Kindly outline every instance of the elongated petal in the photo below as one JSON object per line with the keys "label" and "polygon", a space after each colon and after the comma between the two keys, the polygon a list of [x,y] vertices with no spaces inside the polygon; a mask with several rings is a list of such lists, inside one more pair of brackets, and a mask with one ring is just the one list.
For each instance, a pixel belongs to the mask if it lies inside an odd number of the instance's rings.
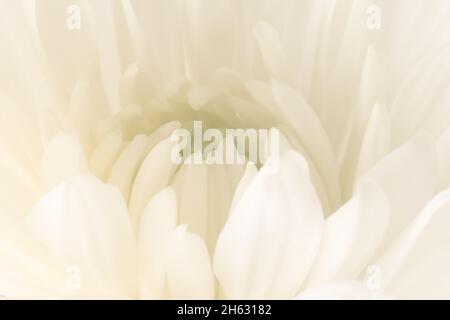
{"label": "elongated petal", "polygon": [[112,168],[123,147],[123,138],[122,133],[118,130],[109,133],[102,139],[93,152],[89,162],[89,166],[91,171],[99,178],[104,181],[108,178]]}
{"label": "elongated petal", "polygon": [[383,247],[392,242],[418,214],[428,200],[432,198],[436,190],[437,184],[437,162],[436,149],[433,141],[428,135],[418,135],[407,143],[384,158],[363,177],[360,181],[374,181],[383,189],[388,198],[392,214]]}
{"label": "elongated petal", "polygon": [[450,227],[450,190],[446,190],[434,198],[424,209],[379,261],[378,265],[382,273],[383,282],[387,291],[397,298],[418,299],[447,299],[450,293],[450,277],[448,271],[450,267],[450,237],[448,231]]}
{"label": "elongated petal", "polygon": [[377,104],[372,112],[361,148],[361,152],[358,161],[357,171],[356,174],[358,179],[360,177],[368,171],[381,159],[390,152],[390,125],[387,111],[385,107]]}
{"label": "elongated petal", "polygon": [[85,154],[83,147],[75,134],[70,134],[60,133],[53,138],[45,148],[43,158],[41,162],[41,174],[45,185],[49,190],[62,182],[88,170]]}
{"label": "elongated petal", "polygon": [[133,180],[137,173],[143,160],[144,160],[148,153],[150,140],[146,135],[138,135],[127,145],[119,156],[112,169],[108,181],[108,183],[112,184],[118,187],[125,199],[128,200],[132,188]]}
{"label": "elongated petal", "polygon": [[321,207],[314,189],[310,182],[308,167],[304,159],[294,151],[288,151],[281,158],[278,172],[272,175],[264,168],[256,176],[235,207],[219,238],[215,252],[214,269],[225,298],[293,298],[299,289],[309,270],[318,249],[321,236],[323,219]]}
{"label": "elongated petal", "polygon": [[140,223],[139,242],[139,277],[140,297],[144,299],[158,299],[168,297],[168,291],[166,285],[166,271],[164,262],[167,243],[176,227],[177,219],[177,204],[176,195],[173,189],[167,188],[155,195],[145,209]]}
{"label": "elongated petal", "polygon": [[166,139],[158,144],[152,149],[144,160],[138,172],[133,185],[130,200],[130,212],[133,221],[136,225],[139,220],[146,203],[159,191],[168,185],[177,166],[171,161],[171,154],[174,144],[170,139]]}
{"label": "elongated petal", "polygon": [[214,296],[214,280],[211,268],[211,263],[206,245],[200,237],[187,231],[187,226],[180,226],[173,232],[168,244],[167,248],[165,261],[167,270],[167,275],[171,298],[176,299],[212,299]]}
{"label": "elongated petal", "polygon": [[135,257],[135,242],[125,203],[120,193],[116,188],[105,185],[93,176],[86,174],[74,178],[54,189],[42,198],[33,210],[29,218],[29,225],[34,233],[42,243],[46,245],[56,260],[66,268],[78,268],[81,278],[81,284],[80,293],[84,295],[122,297],[135,295],[133,276],[136,272]]}
{"label": "elongated petal", "polygon": [[24,217],[34,205],[41,193],[41,189],[34,176],[12,157],[10,153],[3,149],[0,144],[0,210],[1,214],[20,217]]}
{"label": "elongated petal", "polygon": [[314,111],[304,99],[304,98],[291,88],[275,80],[272,84],[272,89],[275,102],[279,108],[285,122],[290,125],[295,132],[298,140],[311,157],[313,162],[317,165],[318,171],[326,189],[332,207],[337,206],[340,198],[340,191],[337,179],[337,166],[331,145],[326,132],[322,126],[319,119]]}
{"label": "elongated petal", "polygon": [[375,253],[382,241],[388,226],[389,218],[389,212],[388,201],[381,188],[374,184],[366,184],[361,186],[354,198],[326,220],[324,230],[324,234],[320,251],[309,279],[309,285],[357,277],[368,263]]}
{"label": "elongated petal", "polygon": [[69,294],[63,269],[51,259],[48,253],[27,229],[22,219],[11,218],[5,215],[2,211],[0,214],[0,296],[11,299],[32,299],[55,298],[62,297]]}

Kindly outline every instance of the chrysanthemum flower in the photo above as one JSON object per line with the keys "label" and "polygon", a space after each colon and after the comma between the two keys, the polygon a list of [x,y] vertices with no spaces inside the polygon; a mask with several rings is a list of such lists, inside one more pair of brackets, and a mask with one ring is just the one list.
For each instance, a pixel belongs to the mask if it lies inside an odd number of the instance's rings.
{"label": "chrysanthemum flower", "polygon": [[[241,1],[79,0],[0,0],[0,295],[7,298],[231,299],[384,298],[450,298],[450,190],[450,54],[450,3],[446,0],[329,0]],[[179,128],[191,128],[193,121],[201,121],[206,128],[277,128],[281,133],[277,170],[269,173],[270,163],[202,164],[176,164],[171,160],[174,144],[171,134]]]}

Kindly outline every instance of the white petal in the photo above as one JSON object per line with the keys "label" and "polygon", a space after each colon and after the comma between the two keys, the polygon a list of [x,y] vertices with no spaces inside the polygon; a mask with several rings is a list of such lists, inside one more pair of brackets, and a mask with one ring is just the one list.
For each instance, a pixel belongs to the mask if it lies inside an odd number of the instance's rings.
{"label": "white petal", "polygon": [[76,135],[74,134],[59,133],[48,144],[45,149],[41,164],[41,173],[44,183],[48,190],[54,187],[65,180],[87,171],[87,166],[84,149]]}
{"label": "white petal", "polygon": [[133,185],[129,204],[131,217],[134,223],[137,223],[145,206],[152,197],[159,191],[168,185],[176,168],[176,166],[171,159],[171,155],[174,144],[170,139],[166,139],[154,147],[149,153],[143,162],[138,172]]}
{"label": "white petal", "polygon": [[[354,105],[354,109],[347,117],[346,124],[347,128],[343,128],[346,132],[340,145],[339,151],[337,154],[341,168],[341,183],[343,196],[346,200],[351,197],[353,187],[359,165],[360,174],[367,173],[363,171],[369,169],[373,162],[380,159],[372,159],[382,153],[383,146],[388,137],[390,143],[390,129],[388,133],[386,126],[389,121],[388,114],[386,115],[382,106],[378,106],[378,102],[382,97],[383,91],[382,78],[380,75],[380,60],[375,47],[372,45],[368,47],[364,63],[364,67],[361,71],[361,79],[359,80],[357,97]],[[332,120],[334,118],[326,113],[324,114]],[[380,130],[387,130],[382,132],[377,131],[379,126]],[[375,137],[372,131],[376,132]]]}
{"label": "white petal", "polygon": [[196,235],[189,233],[186,226],[180,226],[173,232],[167,248],[165,261],[167,270],[167,274],[171,297],[175,299],[212,299],[214,296],[214,280],[211,268],[211,264],[207,248],[202,239]]}
{"label": "white petal", "polygon": [[291,298],[295,296],[308,272],[319,247],[322,231],[323,216],[319,201],[310,180],[307,164],[301,156],[292,151],[288,151],[281,157],[278,172],[272,175],[264,167],[253,180],[237,204],[218,240],[214,260],[214,269],[225,298]]}
{"label": "white petal", "polygon": [[33,210],[29,218],[29,225],[38,238],[46,245],[55,258],[66,268],[78,268],[81,276],[81,293],[85,295],[94,295],[117,297],[132,296],[135,292],[133,276],[136,272],[135,257],[135,242],[125,202],[116,188],[105,185],[95,177],[85,174],[74,178],[56,188],[43,197]]}
{"label": "white petal", "polygon": [[244,175],[240,181],[238,186],[235,191],[230,209],[231,213],[232,212],[251,182],[255,177],[256,176],[258,171],[256,167],[253,163],[249,162],[248,163]]}
{"label": "white petal", "polygon": [[259,22],[254,28],[254,33],[256,38],[258,42],[259,48],[261,53],[268,72],[271,76],[279,79],[283,79],[287,74],[288,69],[287,64],[287,59],[285,49],[277,32],[269,23],[265,22]]}
{"label": "white petal", "polygon": [[168,294],[166,286],[166,273],[164,260],[167,243],[176,227],[177,219],[177,202],[175,193],[172,188],[167,188],[155,195],[145,209],[140,223],[139,242],[139,275],[140,297],[144,299],[157,299],[166,298]]}
{"label": "white petal", "polygon": [[6,216],[2,212],[0,215],[0,295],[6,298],[17,299],[27,299],[60,298],[69,292],[65,292],[65,280],[63,270],[51,260],[49,255],[45,250],[28,231],[24,223]]}
{"label": "white petal", "polygon": [[109,133],[100,141],[92,155],[90,159],[89,165],[92,172],[103,181],[107,179],[116,160],[119,154],[123,147],[123,138],[122,134],[119,129]]}
{"label": "white petal", "polygon": [[309,280],[309,285],[313,285],[339,280],[356,278],[361,272],[376,252],[383,239],[385,233],[389,224],[389,212],[388,201],[381,188],[374,184],[363,184],[352,199],[340,209],[326,220],[324,230],[324,234],[320,251],[312,270]]}
{"label": "white petal", "polygon": [[[36,31],[39,37],[40,44],[45,55],[47,64],[54,74],[57,81],[63,92],[70,92],[81,75],[85,71],[95,54],[94,45],[91,32],[92,28],[87,17],[86,7],[84,1],[76,0],[64,0],[56,2],[52,1],[37,1],[33,0],[35,7],[35,12],[31,12],[31,17],[34,17]],[[68,30],[67,22],[71,16],[67,9],[74,5],[80,7],[81,20],[80,29]]]}
{"label": "white petal", "polygon": [[274,99],[283,117],[284,123],[288,124],[295,132],[298,140],[310,156],[313,163],[317,166],[318,172],[326,189],[332,209],[339,204],[340,198],[340,191],[338,181],[337,165],[332,147],[325,131],[319,119],[312,108],[308,104],[301,95],[291,88],[276,81],[272,81],[272,90]]}
{"label": "white petal", "polygon": [[356,174],[356,177],[359,178],[368,171],[381,159],[390,152],[390,125],[388,112],[384,106],[376,105],[370,118],[364,138],[361,148]]}
{"label": "white petal", "polygon": [[88,8],[88,12],[90,20],[94,25],[94,40],[97,45],[97,51],[99,55],[100,68],[101,72],[101,79],[111,113],[114,114],[121,111],[121,107],[119,97],[119,93],[117,89],[120,80],[121,70],[121,64],[118,47],[119,39],[118,40],[119,29],[115,32],[111,32],[114,28],[115,21],[114,10],[118,8],[120,4],[103,0],[92,2],[86,2]]}
{"label": "white petal", "polygon": [[421,213],[408,227],[405,231],[379,261],[378,265],[382,273],[382,279],[387,291],[397,298],[416,299],[448,299],[450,295],[450,278],[448,270],[450,269],[450,238],[449,234],[450,222],[450,190],[446,190],[430,201]]}
{"label": "white petal", "polygon": [[179,224],[188,225],[190,231],[206,239],[208,231],[208,211],[207,166],[204,164],[186,164],[181,167],[176,176],[172,185],[176,191],[179,202]]}
{"label": "white petal", "polygon": [[131,191],[133,180],[137,173],[143,160],[144,160],[148,153],[149,148],[150,138],[145,135],[138,135],[127,145],[118,158],[114,165],[108,180],[108,183],[112,184],[118,187],[125,199],[128,199]]}
{"label": "white petal", "polygon": [[67,110],[67,117],[70,124],[77,132],[81,141],[88,152],[91,152],[94,147],[96,130],[99,122],[108,116],[108,107],[105,100],[99,79],[97,65],[90,67],[90,68],[85,76],[77,81],[71,92],[69,103]]}
{"label": "white petal", "polygon": [[[431,133],[439,133],[445,125],[449,123],[450,119],[450,114],[448,106],[450,99],[448,92],[448,80],[450,69],[450,47],[448,44],[429,54],[425,55],[411,72],[403,83],[393,104],[392,109],[392,134],[393,142],[395,146],[399,145],[421,130],[425,130]],[[425,86],[428,90],[422,90]]]}
{"label": "white petal", "polygon": [[433,196],[437,186],[437,160],[435,147],[434,143],[430,137],[426,135],[419,135],[384,158],[363,177],[360,181],[374,181],[383,189],[389,201],[390,209],[392,213],[388,230],[384,242],[383,247],[392,241],[412,220],[420,211],[429,199]]}
{"label": "white petal", "polygon": [[39,160],[42,153],[42,149],[39,137],[39,130],[37,121],[28,113],[26,113],[26,109],[11,98],[7,93],[0,89],[0,146],[17,162],[30,173],[37,173],[39,169]]}
{"label": "white petal", "polygon": [[4,150],[0,144],[0,210],[1,214],[12,215],[19,217],[23,217],[27,214],[39,197],[41,192],[41,188],[33,175],[14,159],[8,151]]}
{"label": "white petal", "polygon": [[[173,185],[177,192],[179,202],[180,224],[188,224],[189,230],[202,237],[205,241],[211,253],[214,251],[217,238],[224,225],[227,220],[230,210],[233,195],[240,180],[243,174],[244,168],[244,164],[209,164],[193,165],[187,163],[181,167],[174,180]],[[222,141],[217,148],[219,149],[224,148],[227,143]],[[234,150],[238,156],[240,156],[237,150]]]}
{"label": "white petal", "polygon": [[450,124],[445,131],[437,141],[436,145],[438,154],[439,178],[439,186],[441,190],[445,189],[450,187],[450,165],[449,167],[450,159]]}

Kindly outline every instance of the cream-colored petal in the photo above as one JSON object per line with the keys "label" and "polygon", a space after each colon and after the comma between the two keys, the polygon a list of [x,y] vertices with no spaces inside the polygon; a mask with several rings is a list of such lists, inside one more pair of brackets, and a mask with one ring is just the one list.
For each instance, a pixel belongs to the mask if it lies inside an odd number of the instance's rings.
{"label": "cream-colored petal", "polygon": [[16,101],[6,92],[0,89],[0,146],[3,149],[30,174],[37,174],[39,170],[39,160],[42,154],[42,148],[40,140],[38,121],[33,116],[33,114],[28,113],[26,109]]}
{"label": "cream-colored petal", "polygon": [[276,29],[267,22],[260,22],[254,26],[254,33],[264,62],[268,73],[270,76],[280,80],[286,77],[288,72],[287,59],[284,46]]}
{"label": "cream-colored petal", "polygon": [[208,195],[207,182],[207,166],[204,164],[184,164],[177,173],[172,184],[177,194],[179,215],[179,224],[187,225],[190,231],[206,239],[208,231],[208,203],[207,199]]}
{"label": "cream-colored petal", "polygon": [[76,134],[59,133],[49,142],[44,151],[44,154],[41,163],[41,174],[45,187],[49,190],[65,180],[75,176],[88,170],[85,153],[83,147]]}
{"label": "cream-colored petal", "polygon": [[78,79],[71,91],[66,115],[68,124],[72,128],[77,131],[80,141],[84,144],[88,157],[95,146],[95,136],[97,133],[97,125],[105,118],[109,115],[108,106],[104,97],[98,73],[97,64],[93,64],[80,79]]}
{"label": "cream-colored petal", "polygon": [[1,214],[11,215],[18,217],[24,217],[29,211],[37,200],[41,193],[41,188],[34,176],[12,157],[11,153],[6,150],[0,145],[0,210]]}
{"label": "cream-colored petal", "polygon": [[[71,92],[76,82],[83,74],[92,62],[95,56],[95,46],[92,36],[92,28],[88,16],[86,2],[82,0],[63,0],[58,2],[45,0],[32,0],[27,3],[33,3],[34,10],[30,13],[30,20],[31,26],[38,37],[39,44],[47,66],[52,72],[54,79],[63,93]],[[75,23],[79,13],[74,8],[80,10],[80,27]]]}
{"label": "cream-colored petal", "polygon": [[446,190],[431,200],[423,210],[381,258],[377,264],[382,273],[383,284],[386,290],[396,298],[407,299],[448,299],[450,292],[450,277],[448,271],[450,267],[450,241],[449,237],[450,219],[450,190]]}
{"label": "cream-colored petal", "polygon": [[108,178],[112,168],[124,145],[122,133],[118,130],[109,133],[102,139],[93,152],[90,159],[89,164],[90,170],[99,178],[104,181]]}
{"label": "cream-colored petal", "polygon": [[143,162],[134,180],[129,203],[130,212],[133,223],[138,224],[143,209],[150,199],[159,191],[168,185],[177,167],[171,159],[172,150],[175,144],[170,139],[166,139],[154,147],[149,153]]}
{"label": "cream-colored petal", "polygon": [[351,200],[335,213],[326,219],[321,248],[312,269],[308,284],[309,286],[326,283],[330,281],[335,281],[356,278],[367,265],[376,252],[383,239],[389,223],[389,204],[387,198],[381,188],[374,184],[362,184],[356,194]]}
{"label": "cream-colored petal", "polygon": [[166,283],[166,278],[165,255],[167,244],[177,224],[177,201],[175,191],[171,188],[167,188],[155,195],[144,210],[140,224],[139,240],[138,244],[139,252],[139,279],[140,297],[144,299],[155,299],[168,298],[169,293]]}
{"label": "cream-colored petal", "polygon": [[80,295],[106,297],[131,297],[135,295],[136,278],[132,275],[136,274],[135,250],[135,241],[126,205],[119,191],[114,187],[106,185],[96,178],[88,174],[84,174],[73,178],[57,187],[44,196],[34,208],[29,218],[29,226],[38,239],[49,249],[55,259],[66,268],[74,268],[79,271],[81,284]]}
{"label": "cream-colored petal", "polygon": [[172,234],[168,244],[165,259],[170,295],[172,299],[212,299],[214,296],[214,279],[211,267],[211,262],[206,245],[200,237],[187,231],[187,226],[179,226]]}
{"label": "cream-colored petal", "polygon": [[296,133],[296,137],[309,155],[316,166],[326,189],[332,209],[340,203],[340,190],[338,182],[337,164],[335,158],[328,136],[315,112],[299,93],[288,86],[276,81],[272,81],[272,91],[276,105],[283,117],[285,123],[289,125]]}
{"label": "cream-colored petal", "polygon": [[221,292],[225,298],[292,298],[297,293],[309,270],[319,247],[322,231],[323,218],[320,204],[315,191],[310,181],[308,166],[304,159],[294,151],[288,151],[282,155],[277,172],[272,175],[269,168],[264,167],[251,182],[234,209],[218,240],[214,260],[214,270],[220,284]]}
{"label": "cream-colored petal", "polygon": [[383,244],[383,248],[394,240],[415,217],[420,211],[429,199],[431,199],[435,192],[437,187],[437,163],[436,148],[432,138],[424,134],[420,134],[411,140],[385,157],[366,174],[360,181],[373,181],[379,185],[384,191],[389,201],[390,210],[392,213],[388,230]]}
{"label": "cream-colored petal", "polygon": [[54,262],[46,251],[29,232],[22,220],[6,216],[2,211],[0,214],[0,295],[5,298],[14,299],[30,299],[57,298],[65,296],[69,296],[64,270]]}
{"label": "cream-colored petal", "polygon": [[230,207],[230,212],[233,212],[235,207],[250,184],[257,174],[258,171],[256,167],[252,162],[248,162],[244,175],[240,181],[238,186],[237,187],[233,197],[232,203]]}
{"label": "cream-colored petal", "polygon": [[150,139],[147,135],[138,135],[126,146],[119,156],[112,169],[108,181],[108,183],[112,184],[119,188],[124,198],[128,201],[132,186],[133,181],[143,161],[148,154]]}
{"label": "cream-colored petal", "polygon": [[450,164],[450,124],[447,128],[437,141],[436,144],[438,156],[438,161],[439,183],[439,188],[442,190],[450,187],[450,167],[449,162]]}
{"label": "cream-colored petal", "polygon": [[450,69],[450,46],[448,43],[437,50],[426,54],[419,61],[408,75],[400,88],[394,101],[392,107],[391,115],[392,119],[392,135],[394,146],[398,146],[411,137],[417,132],[421,130],[425,130],[431,133],[440,133],[450,121],[450,114],[448,106],[450,101],[448,80]]}
{"label": "cream-colored petal", "polygon": [[356,172],[356,176],[357,180],[367,172],[390,151],[390,125],[388,112],[384,106],[377,104],[372,112],[362,144]]}

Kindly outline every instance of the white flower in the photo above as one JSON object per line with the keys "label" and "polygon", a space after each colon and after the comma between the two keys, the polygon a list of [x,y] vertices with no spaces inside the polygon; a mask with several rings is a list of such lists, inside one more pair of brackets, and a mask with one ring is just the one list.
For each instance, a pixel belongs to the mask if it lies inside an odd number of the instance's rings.
{"label": "white flower", "polygon": [[[130,298],[153,299],[171,298],[344,299],[371,298],[450,298],[450,118],[450,4],[447,0],[421,1],[355,0],[317,1],[313,0],[255,1],[63,0],[0,0],[0,294],[3,298]],[[281,135],[278,169],[269,175],[269,164],[238,163],[231,165],[177,165],[170,159],[174,144],[170,135],[178,128],[189,128],[196,119],[209,128],[279,128]]]}

